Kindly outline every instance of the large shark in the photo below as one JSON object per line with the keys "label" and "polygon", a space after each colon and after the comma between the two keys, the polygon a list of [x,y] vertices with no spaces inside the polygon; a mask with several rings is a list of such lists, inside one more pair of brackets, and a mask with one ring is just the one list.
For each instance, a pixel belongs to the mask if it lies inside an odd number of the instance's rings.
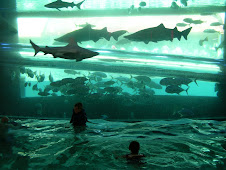
{"label": "large shark", "polygon": [[192,27],[189,28],[181,32],[178,31],[176,26],[174,29],[171,29],[165,28],[163,24],[158,25],[160,26],[144,29],[129,35],[123,37],[133,41],[142,41],[146,44],[148,44],[150,41],[155,42],[166,40],[174,41],[173,40],[174,38],[178,38],[176,39],[180,40],[182,35],[187,41],[187,37],[190,32],[192,28]]}
{"label": "large shark", "polygon": [[64,35],[60,37],[55,39],[57,41],[61,42],[65,42],[69,43],[72,38],[75,42],[89,41],[91,40],[95,42],[96,42],[100,39],[104,38],[109,41],[111,36],[116,40],[118,40],[118,37],[126,33],[128,31],[122,30],[114,32],[108,32],[106,27],[102,29],[98,30],[99,29],[92,29],[91,25],[89,24],[83,28],[73,31]]}
{"label": "large shark", "polygon": [[86,0],[81,1],[81,2],[76,4],[72,2],[71,3],[62,1],[63,0],[59,0],[55,1],[51,3],[45,5],[45,7],[50,8],[55,8],[60,11],[59,7],[60,8],[66,8],[71,7],[72,9],[75,5],[78,9],[82,9],[80,8],[81,4]]}
{"label": "large shark", "polygon": [[84,48],[78,46],[76,42],[72,41],[67,45],[63,47],[51,47],[45,46],[47,47],[42,48],[37,45],[30,40],[30,42],[35,51],[34,57],[38,52],[43,51],[45,55],[48,54],[52,54],[54,58],[74,59],[75,59],[77,63],[79,61],[80,61],[84,59],[93,57],[100,54],[98,52],[94,52]]}

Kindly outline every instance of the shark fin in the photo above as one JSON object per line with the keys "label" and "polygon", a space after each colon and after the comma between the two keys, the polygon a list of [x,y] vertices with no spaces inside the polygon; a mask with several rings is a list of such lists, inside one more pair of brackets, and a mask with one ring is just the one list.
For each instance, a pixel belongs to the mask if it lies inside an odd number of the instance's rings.
{"label": "shark fin", "polygon": [[189,28],[185,30],[181,32],[183,33],[181,33],[183,37],[187,40],[187,37],[190,32],[192,28],[192,27]]}
{"label": "shark fin", "polygon": [[76,5],[78,9],[82,9],[81,8],[82,3],[86,0],[84,0],[79,3],[75,4],[75,7]]}
{"label": "shark fin", "polygon": [[103,27],[105,28],[101,29],[101,33],[105,39],[109,41],[111,36],[111,33],[107,31],[107,27]]}
{"label": "shark fin", "polygon": [[73,39],[72,38],[69,40],[69,44],[67,45],[66,46],[66,47],[77,46],[78,46],[77,42]]}
{"label": "shark fin", "polygon": [[40,50],[40,47],[38,46],[30,40],[30,42],[35,51],[34,57]]}
{"label": "shark fin", "polygon": [[107,33],[107,27],[103,27],[105,28],[101,29],[101,31],[106,31]]}
{"label": "shark fin", "polygon": [[118,41],[118,37],[126,33],[127,31],[122,30],[120,31],[112,32],[111,34],[113,38],[117,41]]}
{"label": "shark fin", "polygon": [[100,38],[93,38],[93,41],[96,43],[99,39]]}
{"label": "shark fin", "polygon": [[188,96],[188,91],[190,87],[189,87],[185,90],[187,94]]}
{"label": "shark fin", "polygon": [[177,38],[180,42],[181,39],[181,34],[179,34]]}
{"label": "shark fin", "polygon": [[84,60],[82,58],[78,58],[77,57],[76,62]]}
{"label": "shark fin", "polygon": [[165,27],[162,23],[158,26],[156,27],[160,28],[165,28]]}

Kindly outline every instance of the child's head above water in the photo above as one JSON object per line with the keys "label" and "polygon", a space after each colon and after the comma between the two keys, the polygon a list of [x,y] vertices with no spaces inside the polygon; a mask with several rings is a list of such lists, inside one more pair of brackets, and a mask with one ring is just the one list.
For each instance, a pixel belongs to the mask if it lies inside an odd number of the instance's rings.
{"label": "child's head above water", "polygon": [[139,142],[135,141],[132,141],[129,146],[129,150],[130,150],[132,154],[138,154],[139,152],[140,146]]}

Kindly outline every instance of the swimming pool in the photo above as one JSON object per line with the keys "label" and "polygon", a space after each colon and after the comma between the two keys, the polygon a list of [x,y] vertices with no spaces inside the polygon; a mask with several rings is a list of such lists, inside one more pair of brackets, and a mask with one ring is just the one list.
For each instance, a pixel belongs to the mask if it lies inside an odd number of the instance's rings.
{"label": "swimming pool", "polygon": [[[23,126],[19,128],[9,128],[8,133],[5,137],[7,146],[1,145],[2,152],[0,157],[1,161],[0,166],[1,169],[85,169],[176,169],[223,169],[225,166],[226,155],[225,136],[225,129],[226,121],[208,120],[197,120],[184,118],[176,120],[155,120],[149,121],[119,122],[96,119],[91,119],[87,125],[86,129],[73,129],[69,123],[69,120],[49,120],[27,119],[14,120]],[[128,163],[127,160],[122,158],[116,159],[117,156],[129,153],[129,143],[134,140],[140,142],[140,152],[146,156],[142,161],[143,164],[133,163],[135,164]]]}

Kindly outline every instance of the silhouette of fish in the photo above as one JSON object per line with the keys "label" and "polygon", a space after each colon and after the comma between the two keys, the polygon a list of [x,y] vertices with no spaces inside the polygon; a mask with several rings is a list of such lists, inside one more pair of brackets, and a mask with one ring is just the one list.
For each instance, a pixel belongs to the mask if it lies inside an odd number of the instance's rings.
{"label": "silhouette of fish", "polygon": [[219,26],[224,25],[222,23],[218,22],[214,22],[209,25],[211,26]]}
{"label": "silhouette of fish", "polygon": [[226,46],[225,41],[223,41],[220,43],[221,44],[216,47],[215,48],[216,52],[218,49],[225,48],[226,48]]}
{"label": "silhouette of fish", "polygon": [[100,53],[94,52],[89,50],[78,46],[76,42],[71,41],[67,46],[61,47],[49,47],[47,46],[43,48],[40,47],[35,44],[30,40],[30,42],[35,51],[35,55],[34,56],[40,51],[44,52],[44,54],[52,54],[54,58],[58,58],[71,59],[75,59],[76,61],[80,61],[84,59],[93,57],[99,54]]}
{"label": "silhouette of fish", "polygon": [[176,2],[174,0],[171,4],[171,7],[169,8],[175,9],[179,9],[180,8]]}
{"label": "silhouette of fish", "polygon": [[60,11],[60,8],[66,8],[71,7],[72,9],[75,5],[78,9],[82,9],[80,8],[82,4],[85,0],[81,1],[81,2],[76,4],[72,2],[71,3],[62,1],[63,0],[58,0],[56,1],[55,1],[51,3],[45,5],[45,7],[50,8],[54,8]]}
{"label": "silhouette of fish", "polygon": [[109,41],[111,36],[116,40],[118,40],[118,37],[126,33],[128,31],[120,30],[122,31],[117,31],[112,33],[108,32],[106,27],[102,29],[98,30],[99,29],[93,29],[92,30],[91,25],[88,25],[83,28],[73,31],[64,35],[60,37],[55,39],[57,41],[61,42],[65,42],[69,43],[72,38],[75,42],[89,41],[91,40],[95,42],[96,42],[100,39],[104,38]]}
{"label": "silhouette of fish", "polygon": [[174,38],[177,38],[179,41],[181,38],[182,35],[187,41],[187,37],[190,32],[192,28],[192,27],[189,28],[181,32],[178,31],[176,26],[174,29],[171,29],[165,28],[163,24],[158,25],[160,26],[144,29],[127,36],[125,36],[123,37],[133,41],[142,41],[146,44],[148,44],[150,41],[155,42],[167,40],[173,41]]}
{"label": "silhouette of fish", "polygon": [[202,44],[206,41],[208,41],[208,37],[204,38],[206,39],[200,40],[199,41],[199,45],[202,46],[204,45]]}
{"label": "silhouette of fish", "polygon": [[174,85],[169,85],[171,86],[167,86],[165,90],[165,92],[173,94],[174,93],[178,94],[178,96],[181,92],[186,91],[186,92],[188,96],[188,92],[189,86],[186,90],[178,86]]}
{"label": "silhouette of fish", "polygon": [[180,0],[180,3],[184,5],[185,6],[187,6],[187,1],[189,0]]}

